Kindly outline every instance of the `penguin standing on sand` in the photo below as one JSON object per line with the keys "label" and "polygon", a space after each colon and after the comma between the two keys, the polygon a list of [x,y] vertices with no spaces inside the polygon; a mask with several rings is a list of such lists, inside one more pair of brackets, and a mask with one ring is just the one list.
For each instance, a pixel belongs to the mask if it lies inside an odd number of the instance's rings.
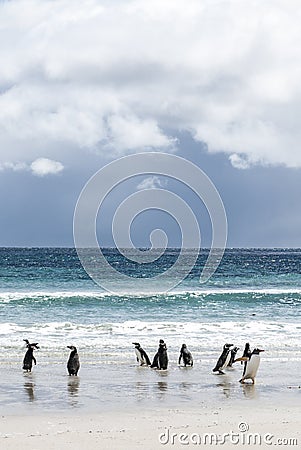
{"label": "penguin standing on sand", "polygon": [[67,364],[67,369],[70,377],[71,376],[77,376],[77,374],[79,370],[80,367],[79,356],[77,352],[77,348],[74,346],[67,346],[71,351]]}
{"label": "penguin standing on sand", "polygon": [[232,348],[233,344],[228,344],[226,343],[223,348],[222,354],[220,356],[213,371],[214,372],[218,372],[218,374],[224,374],[224,372],[222,371],[229,363],[231,356],[230,348],[231,346]]}
{"label": "penguin standing on sand", "polygon": [[137,362],[140,362],[140,366],[147,365],[145,366],[150,366],[151,364],[151,363],[147,354],[140,345],[139,343],[133,343],[133,344],[135,347],[135,355],[136,353]]}
{"label": "penguin standing on sand", "polygon": [[168,366],[168,361],[167,348],[165,343],[164,340],[160,339],[159,343],[159,347],[157,352],[155,356],[154,357],[153,362],[151,366],[151,368],[156,368],[160,370],[166,370]]}
{"label": "penguin standing on sand", "polygon": [[253,384],[255,383],[255,379],[258,369],[260,362],[260,353],[264,351],[264,350],[257,348],[255,348],[252,352],[248,359],[248,357],[246,357],[238,358],[237,361],[246,361],[246,365],[245,365],[242,378],[238,381],[243,384],[244,384],[246,379],[251,379]]}
{"label": "penguin standing on sand", "polygon": [[228,364],[228,367],[232,367],[233,362],[234,363],[236,355],[239,349],[238,347],[234,347],[231,351],[230,360]]}
{"label": "penguin standing on sand", "polygon": [[32,367],[32,363],[33,361],[36,366],[36,360],[34,356],[33,355],[33,350],[35,349],[39,349],[38,343],[32,343],[31,345],[27,339],[24,339],[25,343],[26,341],[26,346],[27,350],[24,357],[23,362],[23,370],[25,370],[27,372],[31,372]]}
{"label": "penguin standing on sand", "polygon": [[192,367],[193,365],[193,360],[191,352],[188,350],[186,344],[182,344],[182,346],[180,350],[180,354],[178,362],[179,366],[181,362],[181,359],[183,359],[184,367],[188,366],[187,365]]}

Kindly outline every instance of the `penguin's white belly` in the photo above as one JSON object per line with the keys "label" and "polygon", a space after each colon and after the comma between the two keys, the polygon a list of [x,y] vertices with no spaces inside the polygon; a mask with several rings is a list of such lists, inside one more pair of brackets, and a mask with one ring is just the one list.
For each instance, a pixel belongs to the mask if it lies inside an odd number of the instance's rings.
{"label": "penguin's white belly", "polygon": [[255,378],[255,377],[257,373],[260,361],[260,359],[259,355],[252,355],[251,359],[247,362],[247,364],[246,371],[244,377],[245,379],[250,378]]}
{"label": "penguin's white belly", "polygon": [[221,370],[222,370],[226,367],[227,367],[230,361],[231,355],[231,353],[230,350],[226,358],[224,363],[220,369]]}
{"label": "penguin's white belly", "polygon": [[135,348],[135,353],[137,358],[140,363],[144,362],[143,361],[141,355],[141,354],[138,349]]}

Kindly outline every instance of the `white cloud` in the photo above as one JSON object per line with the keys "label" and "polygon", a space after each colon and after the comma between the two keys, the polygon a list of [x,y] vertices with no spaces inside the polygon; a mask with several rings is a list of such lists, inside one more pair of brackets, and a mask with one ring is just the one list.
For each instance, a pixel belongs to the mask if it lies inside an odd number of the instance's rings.
{"label": "white cloud", "polygon": [[158,176],[150,176],[152,177],[148,177],[141,181],[137,186],[137,190],[152,189],[164,187],[162,186],[166,184],[163,184],[163,183]]}
{"label": "white cloud", "polygon": [[0,170],[8,170],[17,171],[15,172],[21,171],[28,170],[28,166],[26,163],[22,162],[14,162],[16,163],[10,162],[5,162],[0,165]]}
{"label": "white cloud", "polygon": [[164,0],[133,0],[109,2],[105,0],[74,0],[70,7],[70,1],[14,0],[0,3],[1,68],[0,73],[0,161],[24,161],[28,164],[40,155],[42,144],[45,156],[56,159],[59,146],[63,161],[69,156],[64,149],[71,145],[78,151],[89,148],[110,156],[148,149],[173,150],[177,144],[172,135],[184,130],[189,131],[195,139],[206,143],[210,152],[225,152],[236,167],[257,164],[282,164],[288,167],[301,167],[301,129],[298,122],[301,112],[301,30],[300,25],[301,5],[299,0],[277,0],[273,2],[225,0]]}
{"label": "white cloud", "polygon": [[165,136],[158,126],[155,120],[152,119],[140,120],[136,117],[131,116],[123,117],[119,115],[113,115],[108,120],[108,130],[107,147],[111,149],[113,152],[125,152],[128,148],[134,151],[138,151],[144,148],[154,149],[155,148],[172,148],[176,142],[176,140]]}
{"label": "white cloud", "polygon": [[60,172],[64,169],[64,167],[60,162],[52,160],[50,160],[46,158],[39,158],[37,159],[31,163],[30,167],[33,174],[39,176],[43,176],[51,174],[56,174]]}
{"label": "white cloud", "polygon": [[6,162],[0,164],[0,171],[7,170],[11,170],[15,172],[22,171],[31,171],[33,175],[42,176],[60,173],[64,168],[63,164],[60,162],[48,159],[49,158],[38,158],[30,164],[23,162],[10,162],[6,161]]}
{"label": "white cloud", "polygon": [[250,165],[249,161],[245,158],[241,156],[236,154],[233,154],[229,156],[229,159],[233,167],[237,168],[238,169],[246,169],[250,167]]}

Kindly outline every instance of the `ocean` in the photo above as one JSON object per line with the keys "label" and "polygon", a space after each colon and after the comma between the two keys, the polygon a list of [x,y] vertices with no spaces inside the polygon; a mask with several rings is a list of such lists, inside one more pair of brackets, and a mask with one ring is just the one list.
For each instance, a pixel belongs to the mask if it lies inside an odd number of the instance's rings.
{"label": "ocean", "polygon": [[[202,407],[209,401],[218,407],[220,402],[261,400],[268,402],[276,400],[279,395],[286,397],[288,401],[299,401],[301,379],[300,375],[301,309],[301,249],[227,249],[216,272],[206,283],[200,284],[199,276],[208,255],[208,250],[201,250],[195,265],[182,282],[168,293],[158,293],[158,280],[154,277],[154,292],[143,293],[143,279],[152,277],[172,266],[178,258],[179,250],[170,248],[155,263],[145,264],[133,263],[113,249],[103,249],[106,259],[122,273],[132,277],[136,287],[135,293],[118,285],[118,293],[109,293],[92,281],[82,267],[74,248],[0,248],[0,369],[2,382],[0,388],[0,411],[16,411],[24,412],[60,410],[100,410],[164,405],[175,407],[181,403]],[[232,343],[240,348],[238,356],[242,353],[245,343],[264,349],[255,386],[242,386],[238,381],[241,377],[242,365],[237,363],[223,375],[212,375],[212,370],[225,342]],[[158,347],[158,339],[164,339],[168,347],[169,369],[161,372],[136,365],[133,342],[139,342],[152,359]],[[24,339],[39,343],[40,349],[35,352],[37,363],[31,374],[23,374],[22,362],[25,351]],[[81,367],[78,378],[68,377],[66,367],[69,351],[66,345],[76,345],[80,356]],[[194,358],[194,368],[181,368],[177,365],[181,344],[186,343]]]}

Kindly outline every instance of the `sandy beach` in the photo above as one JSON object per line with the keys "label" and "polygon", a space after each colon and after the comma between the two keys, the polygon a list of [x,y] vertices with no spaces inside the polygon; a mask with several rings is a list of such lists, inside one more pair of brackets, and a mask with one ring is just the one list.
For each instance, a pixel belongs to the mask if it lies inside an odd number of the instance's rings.
{"label": "sandy beach", "polygon": [[277,361],[267,354],[262,361],[255,385],[238,383],[242,369],[239,363],[225,371],[225,375],[215,375],[210,370],[214,363],[212,359],[197,361],[195,367],[186,369],[180,368],[172,360],[168,371],[159,371],[135,365],[89,364],[89,359],[82,358],[83,365],[79,377],[70,377],[66,374],[64,364],[55,364],[50,355],[37,353],[38,363],[31,373],[22,373],[17,362],[1,365],[2,382],[0,389],[0,448],[7,449],[99,449],[118,450],[203,447],[242,448],[269,448],[276,446],[296,449],[301,441],[301,419],[300,400],[301,390],[298,383],[299,360],[294,361],[283,357]]}
{"label": "sandy beach", "polygon": [[2,415],[0,429],[0,444],[2,449],[79,449],[85,448],[94,449],[123,450],[142,449],[150,450],[168,448],[178,449],[183,448],[209,447],[236,448],[266,448],[278,446],[289,448],[298,448],[301,441],[301,412],[299,406],[264,405],[258,404],[236,403],[233,407],[229,405],[218,408],[212,408],[208,405],[195,409],[160,409],[113,412],[101,414],[70,415],[66,414],[43,414],[32,416]]}
{"label": "sandy beach", "polygon": [[[97,449],[120,450],[200,447],[245,448],[269,448],[273,447],[297,448],[301,439],[300,384],[301,294],[299,269],[301,261],[299,251],[233,250],[226,253],[222,269],[208,291],[184,291],[147,296],[115,295],[98,294],[80,270],[73,249],[46,249],[37,250],[2,249],[3,275],[8,290],[0,293],[0,343],[2,352],[0,362],[0,448],[5,450],[82,449]],[[253,348],[264,349],[254,386],[239,384],[244,366],[239,362],[224,370],[224,376],[212,373],[225,343],[240,347],[237,356],[241,356],[246,342]],[[152,361],[160,339],[164,339],[168,349],[168,371],[139,367],[132,342],[140,342]],[[34,352],[37,363],[29,374],[22,370],[26,350],[24,339],[40,344]],[[78,377],[69,377],[66,367],[71,344],[77,347],[81,365]],[[194,366],[185,368],[178,365],[180,347],[185,342],[193,356]],[[192,289],[197,280],[193,277],[186,282]],[[122,260],[113,252],[113,256],[122,265]],[[55,292],[52,285],[55,273]]]}

